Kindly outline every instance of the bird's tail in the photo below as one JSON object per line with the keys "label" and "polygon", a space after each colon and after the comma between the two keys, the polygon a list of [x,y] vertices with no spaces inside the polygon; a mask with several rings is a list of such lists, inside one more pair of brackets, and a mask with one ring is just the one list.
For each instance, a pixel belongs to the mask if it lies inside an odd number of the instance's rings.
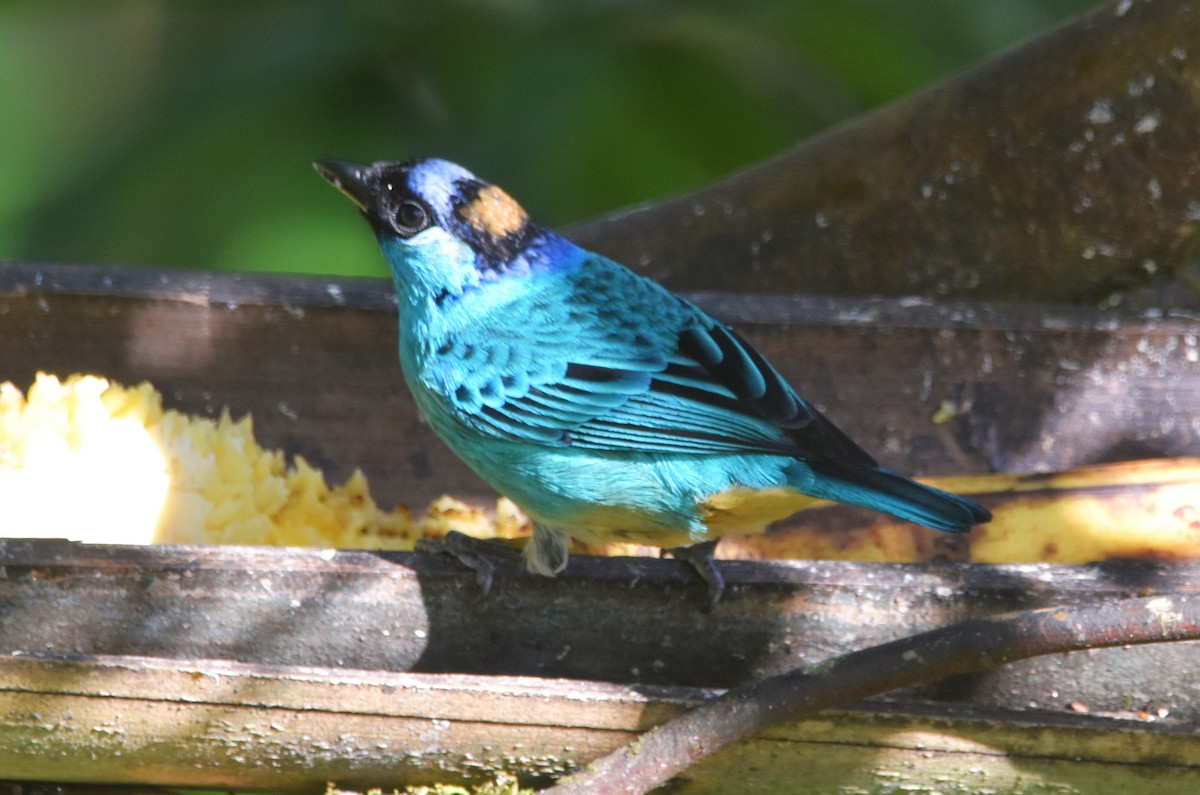
{"label": "bird's tail", "polygon": [[814,478],[801,489],[812,496],[874,509],[940,531],[954,533],[965,532],[975,525],[989,521],[992,515],[987,509],[964,497],[917,483],[901,475],[879,468],[872,469],[847,467],[825,462],[809,462]]}

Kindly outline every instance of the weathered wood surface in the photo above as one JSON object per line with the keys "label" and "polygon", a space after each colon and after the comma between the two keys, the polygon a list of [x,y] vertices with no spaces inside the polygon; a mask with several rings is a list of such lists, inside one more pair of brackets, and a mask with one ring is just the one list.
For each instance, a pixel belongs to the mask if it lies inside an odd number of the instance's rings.
{"label": "weathered wood surface", "polygon": [[[800,390],[886,465],[914,474],[1052,470],[1109,460],[1200,454],[1200,322],[1185,314],[1164,317],[1038,306],[933,305],[926,302],[705,294],[694,296],[707,309],[738,326]],[[253,413],[257,437],[266,445],[302,455],[337,480],[361,466],[385,507],[400,499],[419,509],[442,492],[483,500],[493,494],[423,425],[403,384],[395,352],[396,326],[391,286],[383,282],[0,264],[0,379],[28,385],[37,371],[99,373],[129,384],[149,379],[163,391],[168,406],[195,413]],[[959,407],[951,421],[936,425],[932,419],[945,404]]]}
{"label": "weathered wood surface", "polygon": [[[11,540],[0,545],[0,652],[58,656],[48,688],[87,678],[63,659],[87,655],[144,656],[158,661],[118,664],[127,673],[216,658],[279,669],[259,683],[317,665],[337,685],[339,677],[498,674],[619,682],[633,693],[655,686],[722,687],[971,616],[1019,608],[1200,588],[1200,567],[1122,564],[1077,567],[728,562],[722,565],[731,589],[714,612],[702,614],[703,588],[685,566],[674,561],[574,558],[561,579],[536,579],[502,563],[492,596],[478,604],[473,580],[458,564],[438,557],[271,549],[113,548]],[[1146,317],[1043,307],[934,306],[923,302],[702,295],[697,300],[740,327],[810,397],[887,464],[918,473],[1050,469],[1123,457],[1200,454],[1197,321],[1189,316]],[[305,456],[337,479],[360,465],[384,503],[400,498],[418,507],[443,491],[483,499],[491,494],[420,424],[396,364],[394,303],[386,283],[9,264],[0,268],[0,378],[27,385],[36,371],[95,372],[129,383],[150,379],[164,392],[168,405],[196,413],[253,412],[260,441]],[[693,781],[694,791],[753,768],[864,788],[890,779],[919,788],[925,771],[944,776],[968,762],[1002,788],[1026,775],[1131,780],[1141,774],[1126,750],[1163,761],[1162,786],[1195,786],[1191,743],[1153,755],[1200,717],[1200,657],[1194,643],[1051,657],[897,696],[907,711],[932,698],[931,734],[904,716],[860,741],[830,743],[828,720],[812,736],[748,744],[706,763],[726,771]],[[66,768],[39,766],[70,752],[89,781],[220,783],[242,759],[276,786],[300,786],[298,775],[377,783],[503,766],[550,771],[627,740],[642,724],[608,728],[596,744],[551,725],[555,751],[534,755],[529,726],[518,727],[509,747],[495,742],[499,725],[446,717],[473,726],[462,747],[430,717],[404,713],[401,723],[361,730],[425,738],[375,755],[358,744],[346,709],[283,705],[286,721],[318,720],[295,730],[311,754],[276,753],[268,735],[239,734],[248,722],[237,703],[209,709],[203,697],[164,695],[148,673],[147,690],[114,711],[111,680],[56,704],[82,720],[31,732],[49,695],[24,693],[0,672],[0,699],[13,699],[0,751],[26,767],[0,767],[11,779],[59,777]],[[1089,739],[1046,754],[1022,745],[1015,766],[994,750],[1016,747],[1021,730],[997,740],[991,728],[965,746],[930,739],[957,708],[970,710],[963,719],[1033,707],[1033,723],[1085,722]],[[1170,714],[1155,724],[1129,723],[1118,717],[1161,706]],[[932,417],[946,402],[958,406],[952,420],[936,425]],[[556,706],[566,713],[592,697],[572,694]],[[1071,716],[1072,702],[1112,715]],[[158,775],[164,757],[188,778]],[[197,759],[216,748],[224,761],[208,767]],[[386,711],[398,689],[372,697]],[[248,694],[273,688],[238,678]],[[798,771],[776,762],[795,756]]]}
{"label": "weathered wood surface", "polygon": [[1077,19],[977,67],[807,141],[767,161],[684,195],[619,212],[568,231],[574,239],[680,288],[802,293],[916,295],[1002,300],[1095,302],[1109,293],[1193,269],[1197,250],[1200,101],[1200,13],[1189,0],[1111,0]]}
{"label": "weathered wood surface", "polygon": [[[522,675],[696,687],[726,687],[971,617],[1022,609],[1141,595],[1193,593],[1200,585],[1200,565],[1109,564],[1090,566],[901,565],[823,562],[722,562],[729,592],[715,610],[704,614],[705,589],[685,564],[668,560],[575,556],[559,579],[536,578],[502,561],[492,593],[480,602],[472,576],[458,563],[442,556],[237,547],[113,547],[9,539],[0,548],[0,650],[57,655],[129,655],[178,659],[217,658],[274,666],[326,666],[368,670]],[[1200,721],[1200,647],[1178,643],[1033,659],[980,676],[965,677],[899,696],[907,700],[943,700],[983,708],[1067,710],[1074,702],[1095,711],[1126,712],[1163,705],[1173,720]]]}
{"label": "weathered wood surface", "polygon": [[[275,668],[209,660],[183,661],[104,657],[50,660],[0,654],[0,768],[5,778],[195,786],[318,793],[330,779],[342,786],[392,788],[397,782],[478,781],[496,772],[520,769],[525,784],[543,784],[630,740],[706,697],[703,691],[513,677],[408,674],[320,668]],[[884,791],[935,792],[952,785],[964,790],[1099,792],[1136,791],[1149,779],[1159,793],[1191,793],[1200,783],[1200,739],[1186,726],[1070,714],[935,711],[889,705],[826,712],[821,718],[781,726],[706,760],[679,780],[672,793],[785,792],[804,780],[806,792]]]}
{"label": "weathered wood surface", "polygon": [[0,769],[13,778],[41,778],[58,773],[58,778],[99,783],[129,782],[317,792],[331,779],[346,787],[475,778],[492,770],[523,769],[528,777],[545,779],[633,737],[631,733],[673,715],[692,693],[642,696],[626,687],[503,677],[435,676],[311,668],[276,669],[205,660],[186,662],[128,658],[64,660],[0,657],[0,711],[9,716],[10,733],[0,739]]}

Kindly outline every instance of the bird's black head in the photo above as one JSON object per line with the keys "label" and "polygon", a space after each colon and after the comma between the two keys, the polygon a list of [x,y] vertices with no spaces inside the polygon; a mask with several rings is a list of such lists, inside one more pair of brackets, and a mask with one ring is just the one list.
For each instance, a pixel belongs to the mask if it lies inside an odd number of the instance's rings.
{"label": "bird's black head", "polygon": [[444,160],[431,158],[399,162],[378,162],[368,166],[346,161],[326,160],[314,162],[316,170],[357,205],[380,239],[411,240],[432,227],[440,228],[468,246],[476,253],[478,270],[502,271],[542,230],[510,196],[497,186],[484,182],[462,167]]}

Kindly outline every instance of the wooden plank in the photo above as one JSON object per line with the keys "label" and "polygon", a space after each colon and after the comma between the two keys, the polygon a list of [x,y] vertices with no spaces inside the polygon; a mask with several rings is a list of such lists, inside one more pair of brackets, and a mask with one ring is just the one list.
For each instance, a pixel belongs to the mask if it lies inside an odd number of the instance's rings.
{"label": "wooden plank", "polygon": [[[44,659],[0,655],[0,770],[8,777],[118,784],[209,787],[316,792],[329,780],[360,788],[432,781],[482,781],[497,772],[520,770],[525,784],[542,784],[632,739],[639,731],[674,716],[706,695],[695,690],[511,677],[406,674],[313,668],[272,668],[217,661],[172,661],[125,658]],[[687,773],[678,792],[786,792],[803,780],[809,792],[845,792],[848,786],[924,792],[948,786],[988,785],[998,792],[1055,785],[1065,791],[1120,791],[1120,786],[1153,780],[1157,792],[1181,793],[1200,785],[1200,739],[1187,727],[1075,715],[1020,713],[962,714],[876,707],[829,712],[818,719],[785,725],[717,755]],[[1118,789],[1093,788],[1100,781]]]}
{"label": "wooden plank", "polygon": [[[1143,594],[1192,592],[1200,581],[1200,566],[1120,563],[1077,567],[728,562],[723,565],[731,590],[715,611],[702,614],[703,588],[677,561],[575,558],[557,581],[531,577],[502,563],[491,598],[476,603],[473,580],[456,563],[438,557],[277,549],[117,548],[39,541],[0,541],[0,647],[21,663],[55,665],[32,690],[0,672],[0,772],[18,778],[61,778],[64,758],[82,759],[78,781],[200,784],[310,788],[279,771],[362,784],[478,776],[499,766],[527,768],[538,782],[630,737],[680,704],[654,686],[723,687],[964,618],[1012,609]],[[708,295],[697,300],[740,326],[811,397],[888,464],[916,472],[1045,469],[1130,455],[1200,453],[1196,320],[1028,307],[937,306],[920,302]],[[149,378],[164,391],[169,405],[200,413],[253,411],[260,440],[308,458],[337,478],[362,465],[384,503],[402,498],[418,506],[443,491],[484,500],[489,494],[419,421],[399,377],[391,290],[385,283],[8,265],[0,273],[0,377],[27,384],[35,370],[94,371],[131,383]],[[1038,659],[897,696],[898,722],[862,727],[770,736],[708,761],[718,771],[692,780],[696,792],[767,766],[823,787],[928,787],[967,763],[1004,789],[1048,781],[1134,782],[1152,759],[1167,791],[1193,791],[1193,748],[1168,742],[1200,717],[1200,659],[1193,643]],[[381,718],[376,712],[408,687],[372,678],[451,673],[544,677],[487,705],[500,679]],[[563,728],[562,718],[598,697],[556,691],[553,677],[619,682],[620,721]],[[1012,736],[963,729],[961,721],[1011,723],[1023,708],[1051,726],[1043,753]],[[542,717],[535,726],[519,723],[500,745],[495,714],[461,712],[486,706]],[[158,659],[118,662],[111,676],[73,667],[82,655],[144,656]],[[1121,719],[1146,706],[1167,708],[1168,718],[1149,727]],[[1056,746],[1060,719],[1083,722],[1088,733]],[[240,700],[201,690],[212,677],[239,685]],[[974,738],[965,746],[928,739],[949,727]],[[46,722],[48,698],[77,721]],[[1066,716],[1073,701],[1110,715]],[[931,420],[947,403],[958,407],[949,423]],[[763,792],[785,785],[760,770]],[[273,743],[274,725],[299,740]],[[170,670],[174,689],[154,671]],[[237,663],[194,663],[218,656]]]}
{"label": "wooden plank", "polygon": [[[1195,176],[1200,170],[1194,131],[1199,127],[1200,35],[1193,4],[1179,0],[1140,3],[1110,0],[1072,22],[880,109],[851,120],[717,182],[671,198],[621,210],[567,231],[576,240],[680,288],[748,291],[909,295],[1097,303],[1114,291],[1135,291],[1139,286],[1186,273],[1195,265]],[[1195,306],[1195,294],[1183,289],[1172,297]],[[1103,52],[1121,52],[1121,58],[1096,57]]]}
{"label": "wooden plank", "polygon": [[[1141,317],[1082,309],[948,305],[892,301],[708,294],[696,297],[704,307],[737,325],[804,393],[888,466],[915,473],[1048,470],[1127,458],[1200,454],[1199,324],[1191,317]],[[360,466],[383,506],[402,500],[419,509],[443,491],[479,501],[494,496],[421,422],[399,374],[392,288],[383,282],[8,264],[0,267],[0,376],[26,386],[39,368],[55,373],[96,372],[127,383],[150,380],[163,391],[168,406],[211,416],[227,405],[235,415],[252,412],[261,442],[305,457],[338,481]],[[932,419],[949,406],[953,418],[938,425]]]}
{"label": "wooden plank", "polygon": [[[705,589],[686,565],[669,560],[575,556],[559,579],[537,578],[501,561],[492,593],[480,602],[472,577],[457,562],[440,556],[235,547],[106,547],[42,541],[0,542],[0,649],[34,654],[143,656],[179,659],[222,658],[255,664],[442,673],[500,674],[695,687],[726,687],[971,617],[1014,610],[1154,593],[1185,594],[1200,588],[1200,565],[1114,563],[1090,566],[901,565],[822,562],[722,562],[729,592],[713,612],[703,613]],[[1164,705],[1173,720],[1200,720],[1200,644],[1178,643],[1030,659],[984,675],[957,678],[895,698],[958,703],[980,708],[1067,710],[1073,703],[1121,714]]]}

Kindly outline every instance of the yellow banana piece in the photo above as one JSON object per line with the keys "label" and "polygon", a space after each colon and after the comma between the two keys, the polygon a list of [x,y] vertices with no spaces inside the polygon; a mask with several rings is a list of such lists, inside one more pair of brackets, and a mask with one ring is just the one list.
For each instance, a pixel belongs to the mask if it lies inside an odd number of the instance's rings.
{"label": "yellow banana piece", "polygon": [[1170,560],[1200,560],[1200,458],[1177,458],[1105,464],[1046,474],[962,476],[924,479],[925,483],[975,497],[993,512],[993,520],[960,537],[937,536],[912,525],[829,504],[816,506],[760,538],[736,538],[723,541],[721,552],[728,558],[796,558],[908,562],[943,558],[984,563],[1036,562],[1079,563],[1119,558]]}

